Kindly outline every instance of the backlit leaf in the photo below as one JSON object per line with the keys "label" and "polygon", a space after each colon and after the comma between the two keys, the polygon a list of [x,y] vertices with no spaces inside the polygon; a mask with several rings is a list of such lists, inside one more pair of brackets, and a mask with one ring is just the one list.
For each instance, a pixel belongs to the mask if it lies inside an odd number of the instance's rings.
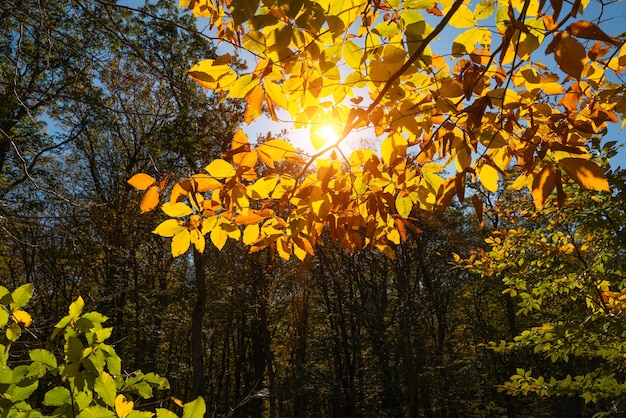
{"label": "backlit leaf", "polygon": [[276,167],[273,163],[282,161],[296,154],[296,149],[287,141],[279,139],[272,139],[260,145],[257,150],[262,161],[268,166],[272,168]]}
{"label": "backlit leaf", "polygon": [[115,380],[112,376],[105,372],[101,372],[99,376],[96,379],[94,386],[94,390],[107,405],[114,408],[116,401],[116,387]]}
{"label": "backlit leaf", "polygon": [[193,210],[183,202],[171,203],[173,202],[166,202],[160,207],[168,216],[173,217],[182,217],[192,214]]}
{"label": "backlit leaf", "polygon": [[168,219],[159,224],[152,232],[155,234],[165,237],[172,237],[186,228],[185,226],[181,225],[181,221],[174,219]]}
{"label": "backlit leaf", "polygon": [[246,101],[247,105],[244,114],[244,119],[247,124],[250,124],[254,120],[260,116],[262,112],[262,107],[264,95],[263,89],[260,85],[256,85],[248,94],[246,97]]}
{"label": "backlit leaf", "polygon": [[248,225],[244,228],[243,235],[243,240],[244,244],[249,245],[256,241],[258,239],[260,231],[260,228],[258,224],[250,224],[252,225]]}
{"label": "backlit leaf", "polygon": [[224,160],[220,159],[216,159],[211,162],[205,169],[211,176],[217,179],[224,179],[229,178],[235,175],[236,171],[234,167],[228,162]]}
{"label": "backlit leaf", "polygon": [[478,172],[480,181],[484,187],[488,190],[492,192],[496,192],[498,188],[498,184],[499,176],[498,172],[495,168],[488,164],[484,164],[477,170]]}
{"label": "backlit leaf", "polygon": [[567,32],[562,32],[554,49],[554,57],[561,70],[566,73],[577,79],[580,79],[587,56],[585,48],[581,43],[567,34]]}
{"label": "backlit leaf", "polygon": [[603,191],[610,191],[609,185],[603,170],[598,165],[592,161],[576,158],[564,158],[558,161],[558,165],[577,183],[584,188],[592,190]]}
{"label": "backlit leaf", "polygon": [[116,397],[115,402],[115,409],[116,413],[119,418],[126,418],[130,413],[133,409],[134,403],[133,401],[127,400],[125,396],[120,394]]}
{"label": "backlit leaf", "polygon": [[136,174],[128,180],[128,184],[139,190],[145,190],[149,187],[156,184],[156,179],[151,176],[143,173]]}
{"label": "backlit leaf", "polygon": [[157,206],[159,202],[159,195],[158,186],[154,185],[149,187],[146,191],[142,200],[140,206],[141,213],[146,213],[153,210]]}
{"label": "backlit leaf", "polygon": [[171,248],[172,246],[172,254],[175,258],[187,252],[190,246],[191,242],[190,231],[185,228],[176,234],[172,239]]}
{"label": "backlit leaf", "polygon": [[21,324],[25,327],[29,327],[32,323],[32,319],[31,315],[27,312],[20,310],[16,310],[12,312],[13,319],[16,323]]}
{"label": "backlit leaf", "polygon": [[183,410],[183,414],[182,418],[203,418],[206,411],[206,405],[202,397],[198,397],[193,401],[185,404]]}
{"label": "backlit leaf", "polygon": [[552,165],[548,164],[543,167],[541,171],[534,176],[531,193],[532,194],[534,203],[537,209],[541,209],[543,206],[545,201],[555,188],[557,180],[557,174],[553,169]]}

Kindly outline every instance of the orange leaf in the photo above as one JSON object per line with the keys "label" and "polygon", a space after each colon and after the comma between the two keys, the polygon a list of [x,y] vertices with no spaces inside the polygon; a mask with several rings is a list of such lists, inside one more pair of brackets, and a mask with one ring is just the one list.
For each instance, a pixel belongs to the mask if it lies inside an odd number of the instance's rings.
{"label": "orange leaf", "polygon": [[599,191],[610,191],[610,188],[604,172],[597,164],[591,161],[578,158],[564,158],[559,160],[558,165],[577,183],[584,188]]}
{"label": "orange leaf", "polygon": [[261,110],[264,96],[263,91],[261,85],[256,85],[248,94],[245,99],[247,104],[244,114],[244,119],[247,124],[250,124],[254,120],[261,115]]}
{"label": "orange leaf", "polygon": [[547,164],[539,173],[534,176],[531,193],[533,198],[534,203],[537,209],[541,209],[546,199],[552,192],[556,185],[557,176],[551,164]]}
{"label": "orange leaf", "polygon": [[130,185],[139,190],[145,190],[149,187],[156,184],[156,179],[146,174],[142,173],[138,173],[131,178],[127,181]]}
{"label": "orange leaf", "polygon": [[154,209],[158,205],[159,199],[159,192],[156,184],[149,187],[146,192],[141,202],[140,207],[141,213],[145,213],[150,211]]}

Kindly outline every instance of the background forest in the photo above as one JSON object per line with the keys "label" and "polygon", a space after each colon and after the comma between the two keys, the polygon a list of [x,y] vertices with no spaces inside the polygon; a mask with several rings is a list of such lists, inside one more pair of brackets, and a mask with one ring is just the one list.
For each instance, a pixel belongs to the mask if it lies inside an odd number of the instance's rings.
{"label": "background forest", "polygon": [[[31,348],[44,347],[59,351],[48,339],[55,325],[67,314],[67,308],[80,294],[88,308],[105,314],[113,331],[110,342],[123,360],[123,373],[154,372],[168,378],[171,390],[154,395],[157,401],[171,404],[170,395],[186,401],[202,395],[209,416],[256,417],[549,417],[618,415],[626,409],[626,344],[621,302],[626,238],[626,174],[613,159],[618,145],[597,137],[588,146],[596,161],[604,169],[613,194],[582,190],[572,181],[565,186],[570,199],[560,208],[551,196],[539,215],[528,193],[502,188],[494,193],[477,186],[467,192],[486,202],[479,220],[470,199],[439,212],[414,208],[406,241],[394,247],[395,259],[372,250],[351,253],[330,239],[303,261],[277,258],[270,247],[249,255],[247,247],[230,240],[221,251],[208,244],[205,253],[173,258],[167,240],[151,232],[161,219],[160,213],[140,214],[141,196],[126,182],[138,171],[158,176],[191,174],[229,149],[232,135],[243,124],[244,108],[241,100],[219,100],[188,78],[187,71],[199,60],[216,55],[212,42],[197,31],[196,20],[166,0],[135,9],[99,0],[81,2],[4,0],[0,6],[0,284],[12,290],[31,282],[35,294],[28,308],[35,322],[13,348],[8,363],[19,364]],[[35,395],[40,398],[53,384],[43,382]],[[269,133],[258,142],[277,137]]]}

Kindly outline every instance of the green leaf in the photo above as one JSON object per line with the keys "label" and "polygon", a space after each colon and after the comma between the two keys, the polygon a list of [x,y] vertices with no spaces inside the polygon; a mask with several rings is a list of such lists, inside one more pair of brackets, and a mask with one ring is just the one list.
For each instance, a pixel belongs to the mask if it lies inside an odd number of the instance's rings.
{"label": "green leaf", "polygon": [[191,402],[189,402],[184,405],[183,414],[182,418],[203,418],[206,411],[206,407],[205,402],[202,397],[198,397],[198,398]]}
{"label": "green leaf", "polygon": [[58,386],[50,390],[44,395],[44,399],[43,404],[47,406],[60,406],[71,402],[71,396],[69,391],[66,387]]}
{"label": "green leaf", "polygon": [[99,406],[92,406],[83,410],[78,416],[78,418],[117,418],[114,412],[103,407]]}
{"label": "green leaf", "polygon": [[8,322],[9,317],[9,313],[4,306],[0,306],[0,328],[3,328]]}
{"label": "green leaf", "polygon": [[95,382],[94,386],[94,390],[107,405],[111,407],[115,406],[116,391],[116,387],[115,380],[112,376],[105,372],[102,372],[98,377]]}
{"label": "green leaf", "polygon": [[12,298],[11,309],[14,310],[23,307],[29,302],[33,295],[33,291],[32,284],[26,284],[21,286],[14,290],[12,294]]}
{"label": "green leaf", "polygon": [[100,313],[95,311],[91,311],[83,315],[82,317],[89,320],[90,321],[95,324],[100,324],[105,322],[109,319],[106,316]]}
{"label": "green leaf", "polygon": [[178,418],[178,416],[174,413],[169,410],[162,408],[156,408],[156,418]]}
{"label": "green leaf", "polygon": [[55,369],[57,368],[57,361],[53,354],[49,351],[44,349],[33,349],[29,351],[29,356],[33,361],[41,363],[50,368]]}
{"label": "green leaf", "polygon": [[[8,367],[4,366],[3,368],[0,364],[0,385],[5,384],[10,384],[14,383],[12,370]],[[5,349],[4,345],[0,345],[0,349],[3,353]]]}
{"label": "green leaf", "polygon": [[79,296],[74,302],[70,304],[69,311],[69,316],[72,318],[76,318],[80,316],[84,307],[84,300]]}
{"label": "green leaf", "polygon": [[35,382],[27,386],[20,386],[18,385],[14,387],[11,400],[14,403],[28,399],[31,395],[38,387],[39,382],[35,380]]}
{"label": "green leaf", "polygon": [[130,418],[150,418],[154,416],[153,412],[146,411],[132,410],[127,417]]}
{"label": "green leaf", "polygon": [[14,323],[6,329],[6,336],[8,340],[13,342],[18,340],[21,335],[22,331],[20,326]]}
{"label": "green leaf", "polygon": [[11,301],[11,294],[9,290],[5,287],[4,286],[0,286],[0,305],[9,304]]}

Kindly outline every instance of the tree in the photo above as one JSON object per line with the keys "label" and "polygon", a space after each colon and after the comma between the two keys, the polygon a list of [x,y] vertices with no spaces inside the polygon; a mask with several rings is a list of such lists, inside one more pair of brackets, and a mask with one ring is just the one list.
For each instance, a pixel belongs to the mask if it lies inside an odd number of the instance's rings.
{"label": "tree", "polygon": [[[547,401],[556,416],[599,413],[622,414],[626,409],[626,385],[624,356],[624,328],[623,324],[624,278],[624,170],[610,171],[607,167],[609,180],[615,191],[612,195],[585,190],[573,182],[563,185],[567,192],[575,198],[559,207],[548,198],[549,206],[540,212],[530,205],[524,193],[510,193],[492,213],[501,222],[487,240],[490,248],[486,251],[479,251],[471,258],[464,261],[469,269],[492,279],[501,280],[505,287],[504,291],[516,305],[517,329],[514,336],[490,342],[488,347],[498,354],[513,354],[516,358],[516,366],[509,379],[499,389],[513,395],[537,395],[554,400]],[[602,149],[604,158],[614,153],[614,143],[606,143]],[[592,141],[599,151],[599,138]]]}
{"label": "tree", "polygon": [[[259,116],[264,106],[275,120],[279,108],[289,113],[296,126],[307,126],[313,134],[321,124],[334,124],[340,133],[334,143],[322,145],[316,154],[304,159],[290,143],[276,139],[253,147],[241,131],[233,137],[231,150],[205,167],[205,171],[179,183],[162,207],[170,218],[154,230],[159,235],[171,237],[174,256],[184,253],[192,243],[201,252],[207,235],[219,249],[227,239],[243,239],[253,252],[266,247],[274,248],[282,258],[304,258],[320,240],[323,228],[348,251],[371,247],[392,255],[390,244],[404,240],[412,208],[447,207],[455,195],[463,200],[467,184],[478,182],[491,191],[497,190],[499,180],[512,174],[517,186],[527,186],[538,208],[555,189],[561,203],[566,198],[563,185],[568,178],[591,190],[609,190],[602,169],[590,159],[585,145],[593,134],[618,121],[624,105],[621,85],[612,83],[623,69],[626,52],[621,40],[608,36],[599,26],[605,6],[588,7],[582,2],[519,0],[497,3],[485,1],[468,6],[464,1],[301,1],[272,2],[187,0],[180,3],[211,22],[219,40],[253,53],[257,65],[248,72],[238,73],[231,67],[231,55],[201,61],[188,71],[193,80],[227,98],[245,98],[247,123]],[[359,149],[346,156],[338,145],[353,131],[370,127],[380,139],[380,152]],[[300,163],[297,175],[256,173],[257,160],[269,168],[282,161]],[[130,183],[155,197],[156,180],[136,177]],[[454,38],[448,49],[438,55],[431,43],[439,36]]]}

